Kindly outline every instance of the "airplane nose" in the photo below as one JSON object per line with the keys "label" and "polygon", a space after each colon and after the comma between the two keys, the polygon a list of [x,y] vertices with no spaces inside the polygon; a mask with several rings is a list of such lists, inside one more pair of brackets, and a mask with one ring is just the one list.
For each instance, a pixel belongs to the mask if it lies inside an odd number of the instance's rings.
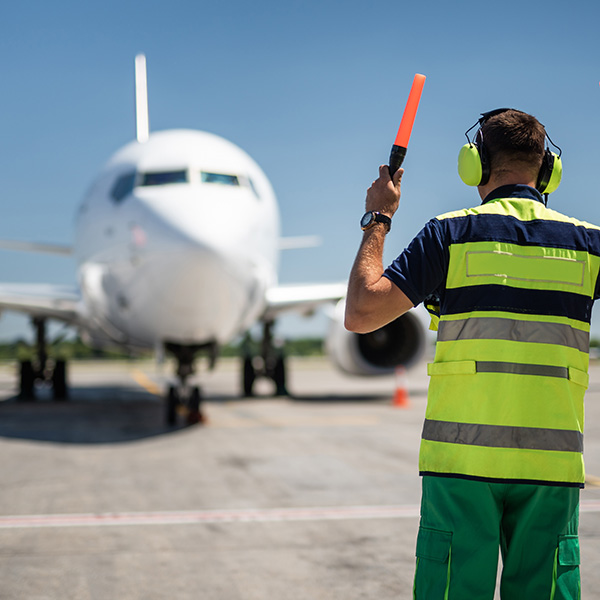
{"label": "airplane nose", "polygon": [[[174,189],[168,193],[146,194],[139,199],[144,208],[148,230],[159,229],[162,237],[181,243],[195,243],[204,248],[212,248],[221,253],[227,253],[232,246],[241,245],[248,239],[253,237],[254,228],[265,229],[261,222],[261,212],[255,197],[249,193],[245,194],[236,190],[236,194],[221,194],[204,195],[189,188],[181,189]],[[271,237],[276,237],[274,230]]]}
{"label": "airplane nose", "polygon": [[181,203],[174,205],[147,206],[143,219],[132,228],[131,235],[139,244],[131,253],[137,254],[139,279],[144,271],[153,282],[146,292],[162,311],[177,317],[170,320],[169,329],[161,332],[163,339],[225,340],[236,334],[245,323],[258,317],[272,274],[266,271],[264,258],[248,238],[249,226],[241,227],[239,221],[244,219],[229,219],[224,211],[202,210],[201,206],[182,207]]}

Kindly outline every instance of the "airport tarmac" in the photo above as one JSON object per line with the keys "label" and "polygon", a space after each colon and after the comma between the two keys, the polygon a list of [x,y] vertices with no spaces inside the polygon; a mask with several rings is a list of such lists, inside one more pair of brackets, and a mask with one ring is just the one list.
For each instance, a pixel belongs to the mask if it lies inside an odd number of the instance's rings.
{"label": "airport tarmac", "polygon": [[[342,376],[323,359],[290,360],[289,387],[293,398],[271,398],[269,382],[262,382],[258,399],[239,399],[238,364],[226,360],[204,379],[208,425],[170,428],[163,424],[163,405],[159,396],[166,384],[168,370],[147,362],[70,363],[71,401],[52,403],[48,390],[40,390],[40,402],[15,403],[15,365],[0,364],[0,440],[2,491],[0,495],[0,600],[103,600],[156,599],[249,600],[410,599],[421,483],[417,473],[418,446],[425,405],[427,381],[424,364],[406,374],[409,405],[394,408],[395,377],[370,380]],[[594,363],[587,398],[586,461],[589,478],[581,503],[582,598],[600,596],[600,365]]]}

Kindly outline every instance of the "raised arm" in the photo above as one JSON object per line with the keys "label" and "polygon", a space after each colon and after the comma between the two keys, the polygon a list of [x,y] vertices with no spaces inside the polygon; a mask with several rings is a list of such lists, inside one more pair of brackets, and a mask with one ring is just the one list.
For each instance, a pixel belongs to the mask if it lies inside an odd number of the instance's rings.
{"label": "raised arm", "polygon": [[[374,222],[364,233],[350,276],[346,301],[345,326],[348,330],[358,333],[365,333],[376,330],[400,316],[414,306],[408,298],[397,286],[384,276],[383,257],[384,241],[390,226],[381,222]],[[367,213],[373,211],[391,219],[398,208],[401,192],[401,180],[405,169],[399,169],[391,180],[387,165],[382,165],[379,170],[379,177],[367,191],[366,204]]]}

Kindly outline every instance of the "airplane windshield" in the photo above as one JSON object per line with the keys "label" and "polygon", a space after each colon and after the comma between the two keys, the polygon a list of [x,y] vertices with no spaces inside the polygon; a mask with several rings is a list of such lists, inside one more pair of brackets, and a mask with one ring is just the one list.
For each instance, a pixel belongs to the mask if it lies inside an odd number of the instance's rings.
{"label": "airplane windshield", "polygon": [[204,183],[210,183],[233,186],[239,186],[240,184],[238,176],[234,175],[221,174],[217,173],[201,172],[201,181]]}
{"label": "airplane windshield", "polygon": [[187,170],[181,170],[180,171],[154,172],[143,173],[139,185],[144,186],[152,186],[172,184],[183,183],[187,183],[188,179]]}
{"label": "airplane windshield", "polygon": [[124,174],[117,178],[111,189],[111,196],[115,202],[120,202],[133,191],[135,183],[136,175],[135,171],[133,171],[128,173]]}

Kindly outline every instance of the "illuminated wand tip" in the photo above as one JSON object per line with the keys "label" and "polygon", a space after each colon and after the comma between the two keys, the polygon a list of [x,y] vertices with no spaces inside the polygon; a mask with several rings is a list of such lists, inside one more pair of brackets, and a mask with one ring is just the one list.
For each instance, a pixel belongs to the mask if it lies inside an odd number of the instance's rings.
{"label": "illuminated wand tip", "polygon": [[389,166],[391,176],[399,169],[403,161],[411,134],[422,92],[426,77],[427,76],[417,73],[414,77],[410,92],[397,135],[390,155]]}
{"label": "illuminated wand tip", "polygon": [[416,115],[417,110],[420,100],[426,77],[421,74],[415,74],[407,102],[398,131],[394,145],[400,146],[406,148],[408,145]]}

